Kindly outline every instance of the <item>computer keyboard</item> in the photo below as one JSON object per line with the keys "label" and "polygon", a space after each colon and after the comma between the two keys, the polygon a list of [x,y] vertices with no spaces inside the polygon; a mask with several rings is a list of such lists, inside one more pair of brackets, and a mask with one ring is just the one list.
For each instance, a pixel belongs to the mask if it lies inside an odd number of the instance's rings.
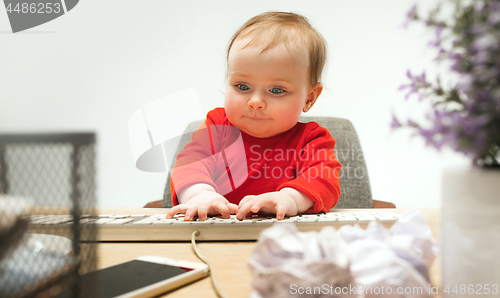
{"label": "computer keyboard", "polygon": [[[165,214],[148,215],[144,214],[105,214],[97,216],[82,216],[80,221],[82,229],[98,226],[97,240],[102,241],[189,241],[193,231],[198,230],[200,234],[197,240],[205,241],[250,240],[257,240],[261,231],[275,224],[288,223],[294,223],[300,231],[318,231],[327,226],[339,227],[345,225],[358,224],[363,227],[371,221],[376,221],[388,226],[392,225],[401,215],[390,211],[347,211],[333,212],[318,214],[304,214],[291,217],[287,217],[283,220],[279,221],[272,217],[255,216],[241,220],[237,220],[234,214],[228,220],[221,217],[211,217],[204,221],[184,221],[184,215],[179,214],[172,219],[167,219]],[[30,230],[35,233],[52,234],[64,236],[70,235],[72,224],[72,218],[68,215],[32,215],[27,217],[30,223]],[[89,233],[80,233],[85,237]],[[92,240],[83,238],[82,241]]]}

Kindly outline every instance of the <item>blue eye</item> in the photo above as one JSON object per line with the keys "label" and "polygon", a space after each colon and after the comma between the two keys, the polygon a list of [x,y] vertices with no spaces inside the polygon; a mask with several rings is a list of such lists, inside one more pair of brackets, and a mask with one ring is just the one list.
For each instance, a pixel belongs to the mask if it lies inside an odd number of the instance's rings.
{"label": "blue eye", "polygon": [[282,90],[284,89],[278,88],[273,88],[269,91],[275,94],[280,94],[286,91]]}
{"label": "blue eye", "polygon": [[247,85],[241,84],[237,84],[236,87],[241,90],[244,91],[246,91],[250,89]]}

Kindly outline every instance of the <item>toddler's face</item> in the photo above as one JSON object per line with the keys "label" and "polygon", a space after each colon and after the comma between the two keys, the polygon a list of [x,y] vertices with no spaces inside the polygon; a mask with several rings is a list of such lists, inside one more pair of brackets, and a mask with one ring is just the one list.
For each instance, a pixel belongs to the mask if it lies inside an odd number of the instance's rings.
{"label": "toddler's face", "polygon": [[261,53],[262,47],[253,45],[244,49],[241,48],[247,43],[249,39],[236,39],[230,51],[228,61],[228,77],[225,98],[225,108],[227,117],[232,124],[249,135],[260,138],[267,138],[286,131],[295,126],[302,111],[307,111],[312,105],[321,91],[317,95],[315,89],[309,84],[308,61],[307,51],[291,54],[284,45],[280,45]]}

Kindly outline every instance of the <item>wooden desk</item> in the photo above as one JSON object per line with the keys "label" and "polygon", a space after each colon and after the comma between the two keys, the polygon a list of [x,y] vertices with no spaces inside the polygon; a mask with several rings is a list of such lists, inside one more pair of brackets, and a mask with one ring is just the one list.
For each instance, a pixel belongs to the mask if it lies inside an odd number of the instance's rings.
{"label": "wooden desk", "polygon": [[[247,260],[252,253],[255,245],[254,241],[246,242],[203,242],[198,244],[199,250],[212,264],[221,289],[229,297],[249,297],[252,277],[247,265]],[[199,261],[188,242],[145,242],[139,243],[122,242],[118,243],[98,243],[99,268],[106,267],[130,260],[143,255],[153,255],[162,257],[175,258],[191,261]],[[163,297],[217,297],[212,287],[209,277],[162,296]],[[136,209],[114,208],[100,208],[97,213],[102,214],[157,214],[166,213],[168,209]],[[440,236],[440,218],[439,209],[420,209],[432,230],[434,238],[439,242]],[[440,260],[438,256],[431,267],[430,274],[432,285],[440,284],[441,280],[440,273]],[[388,210],[402,213],[410,209],[390,209]]]}

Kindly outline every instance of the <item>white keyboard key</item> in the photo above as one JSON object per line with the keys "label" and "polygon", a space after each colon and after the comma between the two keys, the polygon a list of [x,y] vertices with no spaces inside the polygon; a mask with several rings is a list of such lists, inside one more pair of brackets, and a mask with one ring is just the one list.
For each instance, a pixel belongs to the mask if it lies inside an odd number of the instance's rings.
{"label": "white keyboard key", "polygon": [[130,215],[112,215],[114,216],[110,216],[110,218],[121,219],[130,217]]}
{"label": "white keyboard key", "polygon": [[252,220],[253,224],[261,224],[270,223],[272,222],[271,219],[267,218],[253,218]]}
{"label": "white keyboard key", "polygon": [[130,215],[134,218],[141,218],[148,217],[148,215],[144,214],[133,214],[135,215]]}
{"label": "white keyboard key", "polygon": [[99,224],[104,224],[106,223],[115,220],[112,218],[101,218],[94,223]]}
{"label": "white keyboard key", "polygon": [[365,215],[361,216],[357,216],[355,217],[359,220],[357,221],[369,221],[376,220],[378,219],[374,216],[370,216]]}
{"label": "white keyboard key", "polygon": [[326,219],[324,218],[333,219],[337,219],[339,216],[335,214],[323,214],[318,217],[320,219]]}
{"label": "white keyboard key", "polygon": [[395,219],[399,219],[399,216],[397,216],[393,214],[383,214],[379,215],[374,215],[378,220],[385,221],[390,221]]}
{"label": "white keyboard key", "polygon": [[115,219],[111,221],[107,222],[106,221],[106,225],[122,225],[131,222],[133,222],[133,219],[131,218],[123,218],[121,219]]}
{"label": "white keyboard key", "polygon": [[80,224],[84,225],[85,224],[91,224],[95,223],[98,219],[94,218],[84,218],[80,220]]}
{"label": "white keyboard key", "polygon": [[140,224],[138,225],[145,224],[152,224],[153,222],[157,222],[160,220],[156,219],[146,218],[147,219],[143,219],[135,222],[132,224]]}
{"label": "white keyboard key", "polygon": [[237,221],[236,219],[232,220],[233,219],[225,219],[227,220],[222,220],[213,222],[214,225],[230,225]]}
{"label": "white keyboard key", "polygon": [[[145,219],[158,220],[167,219],[166,216],[166,215],[161,214],[159,215],[153,215]],[[176,217],[175,217],[171,219],[176,219]]]}
{"label": "white keyboard key", "polygon": [[32,216],[28,216],[29,220],[31,221],[35,221],[39,219],[47,217],[49,215],[30,215]]}
{"label": "white keyboard key", "polygon": [[326,223],[329,222],[336,222],[337,220],[337,218],[331,217],[320,217],[318,220],[318,222]]}
{"label": "white keyboard key", "polygon": [[343,216],[339,217],[337,221],[342,222],[355,222],[357,221],[355,217],[351,216]]}
{"label": "white keyboard key", "polygon": [[318,217],[318,215],[314,214],[313,215],[309,214],[305,214],[301,216],[303,219],[317,219]]}
{"label": "white keyboard key", "polygon": [[269,226],[275,223],[272,221],[264,220],[262,221],[257,221],[253,223],[256,225],[269,225]]}
{"label": "white keyboard key", "polygon": [[301,223],[313,223],[318,221],[318,218],[308,217],[303,217],[296,222]]}
{"label": "white keyboard key", "polygon": [[56,225],[71,222],[73,221],[73,216],[69,215],[62,215],[52,218],[46,218],[43,223],[46,224],[52,224]]}
{"label": "white keyboard key", "polygon": [[154,215],[155,216],[150,216],[146,218],[140,220],[143,221],[150,221],[152,222],[161,220],[166,219],[166,217],[158,218],[158,216]]}
{"label": "white keyboard key", "polygon": [[374,221],[378,220],[374,217],[357,217],[357,221],[362,222],[368,222],[373,221],[376,220]]}
{"label": "white keyboard key", "polygon": [[98,216],[100,218],[108,218],[114,216],[113,214],[103,214]]}
{"label": "white keyboard key", "polygon": [[136,221],[138,222],[133,222],[134,225],[150,225],[154,223],[151,221]]}
{"label": "white keyboard key", "polygon": [[254,223],[253,219],[245,219],[241,220],[237,220],[233,223],[236,225],[237,225],[246,224],[244,225],[252,224]]}
{"label": "white keyboard key", "polygon": [[275,218],[267,218],[265,219],[264,219],[260,221],[255,221],[255,224],[271,224],[279,221]]}

